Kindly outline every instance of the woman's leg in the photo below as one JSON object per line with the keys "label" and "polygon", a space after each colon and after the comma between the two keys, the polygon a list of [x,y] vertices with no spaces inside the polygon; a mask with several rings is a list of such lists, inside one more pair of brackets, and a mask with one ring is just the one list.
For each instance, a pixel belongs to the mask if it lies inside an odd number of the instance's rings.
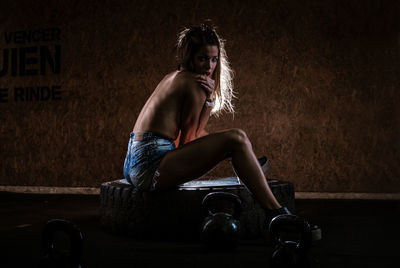
{"label": "woman's leg", "polygon": [[251,144],[244,131],[237,129],[233,129],[208,135],[188,143],[181,147],[171,151],[166,154],[160,164],[158,171],[160,175],[157,179],[157,189],[166,189],[197,178],[203,175],[214,167],[220,162],[226,158],[231,157],[234,170],[238,176],[244,183],[252,193],[261,206],[266,209],[275,209],[281,207],[271,191],[262,170],[252,149]]}

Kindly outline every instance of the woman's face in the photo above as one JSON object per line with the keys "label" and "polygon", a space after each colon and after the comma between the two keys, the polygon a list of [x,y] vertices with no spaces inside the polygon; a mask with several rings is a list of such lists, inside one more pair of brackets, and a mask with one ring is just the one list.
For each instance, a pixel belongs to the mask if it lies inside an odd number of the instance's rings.
{"label": "woman's face", "polygon": [[207,45],[202,47],[195,53],[193,61],[193,67],[195,73],[207,75],[208,77],[213,78],[213,74],[218,62],[218,47],[215,45]]}

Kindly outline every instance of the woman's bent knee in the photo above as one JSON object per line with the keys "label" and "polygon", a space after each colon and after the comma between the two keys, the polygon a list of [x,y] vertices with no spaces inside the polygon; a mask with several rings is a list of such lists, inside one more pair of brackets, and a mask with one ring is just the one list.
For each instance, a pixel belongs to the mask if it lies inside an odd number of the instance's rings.
{"label": "woman's bent knee", "polygon": [[250,142],[244,130],[238,128],[234,128],[227,131],[227,134],[230,140],[232,146],[233,145],[249,145],[250,143]]}

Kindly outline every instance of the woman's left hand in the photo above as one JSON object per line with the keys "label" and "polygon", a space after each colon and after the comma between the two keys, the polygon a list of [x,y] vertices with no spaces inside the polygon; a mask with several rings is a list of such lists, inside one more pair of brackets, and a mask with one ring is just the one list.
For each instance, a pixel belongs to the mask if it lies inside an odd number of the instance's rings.
{"label": "woman's left hand", "polygon": [[214,93],[215,85],[215,81],[212,79],[205,75],[196,75],[196,80],[200,85],[205,92],[208,100],[213,93]]}

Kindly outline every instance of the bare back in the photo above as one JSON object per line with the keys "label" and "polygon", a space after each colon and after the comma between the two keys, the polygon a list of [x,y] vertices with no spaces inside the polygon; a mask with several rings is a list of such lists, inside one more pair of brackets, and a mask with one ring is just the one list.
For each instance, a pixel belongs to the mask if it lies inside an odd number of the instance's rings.
{"label": "bare back", "polygon": [[134,132],[145,131],[153,132],[166,137],[176,140],[179,134],[182,116],[181,113],[185,94],[185,90],[192,90],[186,86],[187,84],[196,85],[190,73],[175,71],[165,76],[158,85],[143,107],[137,119],[133,130]]}

